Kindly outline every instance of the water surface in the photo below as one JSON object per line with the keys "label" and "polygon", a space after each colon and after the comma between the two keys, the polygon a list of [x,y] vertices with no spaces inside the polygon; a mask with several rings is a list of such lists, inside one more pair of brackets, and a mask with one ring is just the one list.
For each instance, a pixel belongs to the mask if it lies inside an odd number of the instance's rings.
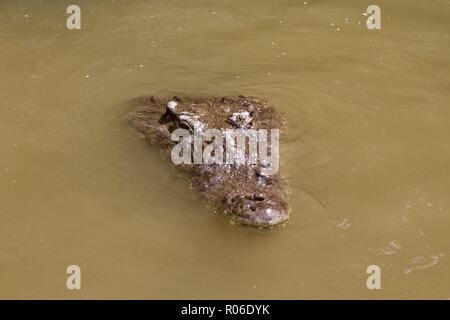
{"label": "water surface", "polygon": [[[450,299],[449,241],[450,219],[450,58],[450,1],[377,1],[382,11],[382,30],[368,30],[365,25],[367,3],[355,0],[335,1],[255,1],[90,1],[79,1],[82,13],[82,30],[67,30],[65,26],[67,1],[2,1],[0,12],[0,298],[435,298]],[[124,120],[126,101],[140,95],[166,92],[214,95],[242,94],[266,97],[288,118],[289,133],[282,144],[282,171],[290,184],[292,212],[288,225],[268,231],[236,226],[201,203],[189,187]],[[82,290],[66,290],[66,268],[73,263],[82,268]],[[382,290],[366,289],[366,267],[376,264],[382,268]]]}

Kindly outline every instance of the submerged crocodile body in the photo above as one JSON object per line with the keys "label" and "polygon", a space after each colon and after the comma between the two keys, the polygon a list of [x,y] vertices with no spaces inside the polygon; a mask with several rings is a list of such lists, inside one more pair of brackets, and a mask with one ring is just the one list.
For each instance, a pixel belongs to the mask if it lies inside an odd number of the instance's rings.
{"label": "submerged crocodile body", "polygon": [[[171,138],[173,131],[179,128],[184,128],[192,132],[206,128],[235,129],[280,129],[283,134],[284,121],[273,109],[267,101],[258,98],[241,96],[211,97],[196,97],[176,96],[172,97],[154,96],[137,98],[133,102],[133,106],[140,106],[132,114],[130,119],[135,128],[146,137],[149,142],[164,152],[169,162],[172,150],[176,143]],[[258,162],[253,164],[181,164],[177,166],[186,173],[192,183],[206,200],[241,224],[263,227],[268,227],[280,224],[288,220],[289,216],[287,197],[287,186],[283,181],[279,173],[268,175],[263,172],[266,165]]]}

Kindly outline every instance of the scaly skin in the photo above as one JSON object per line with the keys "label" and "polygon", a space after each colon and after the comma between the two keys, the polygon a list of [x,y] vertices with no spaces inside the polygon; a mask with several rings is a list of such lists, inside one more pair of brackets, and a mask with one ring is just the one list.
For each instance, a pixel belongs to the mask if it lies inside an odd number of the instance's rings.
{"label": "scaly skin", "polygon": [[[171,132],[179,127],[189,129],[189,115],[194,116],[208,128],[231,129],[236,127],[258,129],[279,129],[283,135],[284,121],[265,100],[249,97],[240,96],[236,97],[194,97],[178,96],[172,97],[150,96],[136,99],[132,101],[133,106],[139,106],[130,119],[135,128],[145,136],[149,142],[165,153],[169,162],[171,150],[176,143],[171,141]],[[239,223],[260,227],[269,227],[280,224],[288,220],[289,214],[287,199],[287,187],[280,177],[279,173],[269,176],[261,174],[262,165],[258,163],[253,165],[207,164],[182,164],[177,167],[186,172],[192,183],[206,200],[216,206]],[[169,101],[175,101],[176,108],[168,108]],[[242,114],[248,118],[233,117],[233,114]]]}

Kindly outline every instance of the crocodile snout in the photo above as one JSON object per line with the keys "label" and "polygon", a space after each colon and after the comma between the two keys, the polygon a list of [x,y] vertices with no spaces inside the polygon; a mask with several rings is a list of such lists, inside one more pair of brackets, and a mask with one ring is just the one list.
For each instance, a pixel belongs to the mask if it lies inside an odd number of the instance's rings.
{"label": "crocodile snout", "polygon": [[282,198],[272,197],[259,193],[249,196],[245,196],[239,195],[230,197],[227,202],[228,206],[227,211],[232,215],[234,219],[243,224],[247,225],[251,225],[259,227],[271,227],[283,223],[289,219],[289,215],[287,209],[287,203]]}

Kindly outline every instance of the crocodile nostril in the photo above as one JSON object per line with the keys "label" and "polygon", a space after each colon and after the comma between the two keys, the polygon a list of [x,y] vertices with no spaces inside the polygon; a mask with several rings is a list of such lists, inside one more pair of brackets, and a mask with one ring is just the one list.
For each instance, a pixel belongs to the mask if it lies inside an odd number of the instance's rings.
{"label": "crocodile nostril", "polygon": [[254,197],[255,200],[260,201],[264,200],[265,199],[265,195],[262,193],[255,193],[253,197]]}
{"label": "crocodile nostril", "polygon": [[265,195],[262,193],[254,193],[256,194],[247,195],[246,194],[245,199],[253,201],[261,201],[265,200]]}

